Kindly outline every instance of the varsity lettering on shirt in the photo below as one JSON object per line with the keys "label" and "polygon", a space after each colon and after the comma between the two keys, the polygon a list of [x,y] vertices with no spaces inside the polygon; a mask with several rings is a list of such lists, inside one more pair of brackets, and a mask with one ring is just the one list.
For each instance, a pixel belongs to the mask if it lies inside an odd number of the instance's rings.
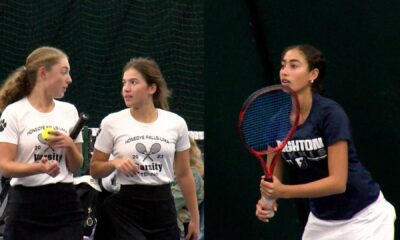
{"label": "varsity lettering on shirt", "polygon": [[[39,186],[54,183],[62,182],[69,183],[73,181],[73,174],[67,169],[64,149],[52,147],[41,136],[42,131],[46,128],[51,128],[64,134],[68,135],[70,130],[79,118],[77,110],[73,105],[62,101],[54,100],[55,105],[53,111],[46,113],[39,112],[31,106],[26,97],[14,103],[8,105],[1,116],[2,128],[0,131],[0,141],[17,145],[17,152],[15,157],[16,161],[23,163],[33,163],[39,161],[45,156],[50,160],[56,160],[60,165],[60,173],[56,177],[52,177],[45,173],[19,178],[12,178],[10,184],[13,186],[17,185],[32,186]],[[80,143],[84,142],[80,133],[74,142]]]}
{"label": "varsity lettering on shirt", "polygon": [[129,109],[125,109],[111,114],[104,118],[101,124],[101,130],[96,139],[95,148],[100,151],[112,155],[112,158],[128,158],[133,160],[139,167],[139,172],[132,177],[128,177],[117,171],[117,183],[124,185],[134,184],[155,185],[160,185],[172,182],[174,179],[174,172],[173,168],[175,153],[189,149],[190,145],[188,134],[188,130],[185,120],[178,115],[161,109],[157,109],[158,115],[157,120],[152,123],[144,123],[136,121],[130,113]]}

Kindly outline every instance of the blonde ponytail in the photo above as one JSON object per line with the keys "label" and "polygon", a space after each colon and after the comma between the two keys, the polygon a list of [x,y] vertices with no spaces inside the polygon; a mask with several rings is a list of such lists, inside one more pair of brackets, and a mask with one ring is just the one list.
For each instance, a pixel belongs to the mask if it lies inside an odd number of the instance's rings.
{"label": "blonde ponytail", "polygon": [[36,49],[27,57],[25,66],[21,66],[12,73],[9,76],[4,82],[0,90],[0,112],[3,112],[6,107],[10,104],[19,100],[24,97],[29,95],[34,87],[36,83],[37,73],[38,69],[43,66],[48,70],[49,70],[63,58],[67,58],[67,55],[59,49],[52,47],[41,47]]}

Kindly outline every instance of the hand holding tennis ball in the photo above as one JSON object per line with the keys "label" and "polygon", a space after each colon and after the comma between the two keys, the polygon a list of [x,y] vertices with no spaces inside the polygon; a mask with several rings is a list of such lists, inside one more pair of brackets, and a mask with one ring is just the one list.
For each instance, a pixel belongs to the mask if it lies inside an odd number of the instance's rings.
{"label": "hand holding tennis ball", "polygon": [[42,139],[48,143],[49,143],[49,142],[48,138],[51,137],[55,137],[56,135],[49,132],[54,131],[56,131],[52,128],[45,128],[41,133],[41,135]]}

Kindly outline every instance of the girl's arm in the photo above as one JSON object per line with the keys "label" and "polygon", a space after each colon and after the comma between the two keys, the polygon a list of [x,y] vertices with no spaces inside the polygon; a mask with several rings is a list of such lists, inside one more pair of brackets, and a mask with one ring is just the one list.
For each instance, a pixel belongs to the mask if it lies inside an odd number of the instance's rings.
{"label": "girl's arm", "polygon": [[60,168],[57,162],[53,160],[50,161],[46,158],[42,158],[40,161],[32,163],[21,163],[16,161],[17,145],[9,143],[2,142],[0,145],[0,170],[5,177],[25,177],[33,175],[42,173],[46,173],[54,177],[59,174]]}
{"label": "girl's arm", "polygon": [[139,172],[139,166],[135,163],[134,163],[132,159],[124,158],[116,158],[112,160],[109,160],[110,154],[105,153],[96,149],[94,149],[93,155],[90,164],[90,172],[91,176],[95,179],[108,176],[110,174],[115,170],[117,170],[121,172],[127,176],[132,176]]}
{"label": "girl's arm", "polygon": [[189,160],[189,149],[184,151],[175,153],[175,173],[177,181],[180,187],[188,209],[191,215],[191,220],[189,224],[188,236],[192,236],[193,239],[197,239],[199,235],[199,215],[197,199],[196,194],[196,190],[195,185],[190,167]]}
{"label": "girl's arm", "polygon": [[262,194],[268,196],[275,198],[313,198],[322,197],[345,192],[346,188],[348,173],[348,141],[342,140],[328,147],[328,167],[329,175],[326,177],[306,184],[290,185],[282,184],[278,178],[274,178],[273,184],[262,180],[261,184]]}

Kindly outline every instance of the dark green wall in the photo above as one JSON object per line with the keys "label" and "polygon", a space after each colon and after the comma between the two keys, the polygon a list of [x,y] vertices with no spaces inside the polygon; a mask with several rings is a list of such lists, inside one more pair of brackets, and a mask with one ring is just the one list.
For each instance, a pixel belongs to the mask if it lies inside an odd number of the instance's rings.
{"label": "dark green wall", "polygon": [[[347,112],[351,120],[355,142],[361,160],[380,184],[385,197],[398,209],[400,201],[399,181],[396,175],[400,165],[397,145],[400,141],[400,96],[400,83],[397,70],[400,57],[400,2],[396,1],[298,1],[215,1],[207,0],[205,8],[205,53],[206,101],[205,130],[206,134],[205,149],[206,173],[206,239],[300,239],[302,225],[297,214],[294,200],[281,201],[279,213],[271,224],[263,224],[257,221],[254,215],[255,204],[259,196],[258,191],[259,178],[262,173],[258,161],[244,150],[237,133],[237,116],[242,103],[251,92],[272,82],[271,76],[277,76],[280,52],[288,45],[302,43],[310,43],[324,51],[328,61],[328,70],[325,84],[327,95],[341,104]],[[254,34],[256,29],[261,29],[261,34]],[[396,232],[400,231],[398,223]]]}
{"label": "dark green wall", "polygon": [[[214,1],[206,4],[205,13],[205,36],[206,116],[205,129],[206,139],[205,143],[206,185],[206,239],[264,239],[267,235],[277,239],[293,239],[294,234],[300,231],[294,212],[294,206],[289,202],[282,203],[281,209],[283,214],[278,215],[275,222],[267,225],[260,222],[254,216],[255,204],[259,197],[258,190],[258,185],[262,170],[257,160],[244,149],[239,139],[237,131],[237,118],[242,103],[251,92],[265,85],[270,80],[264,76],[264,70],[255,44],[252,30],[249,24],[250,18],[246,3],[238,1]],[[294,232],[282,232],[277,223],[285,220],[287,227],[294,228]]]}

